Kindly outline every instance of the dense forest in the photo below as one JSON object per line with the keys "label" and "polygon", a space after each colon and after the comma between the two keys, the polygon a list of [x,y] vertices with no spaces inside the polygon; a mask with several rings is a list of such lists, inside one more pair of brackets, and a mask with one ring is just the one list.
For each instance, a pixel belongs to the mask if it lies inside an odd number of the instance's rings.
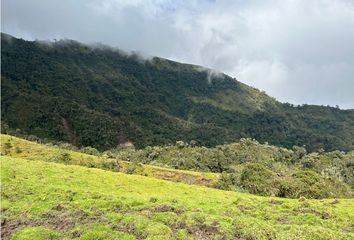
{"label": "dense forest", "polygon": [[250,87],[224,74],[192,65],[179,63],[157,57],[145,59],[134,53],[129,54],[106,46],[89,46],[70,40],[62,40],[54,42],[26,41],[2,33],[1,65],[2,93],[1,105],[2,123],[3,130],[16,132],[61,141],[67,141],[76,146],[90,146],[103,150],[114,148],[127,142],[132,142],[138,149],[150,146],[174,144],[178,139],[187,142],[193,141],[195,145],[212,147],[221,144],[233,142],[245,137],[253,138],[263,143],[267,142],[281,147],[304,146],[308,151],[321,150],[341,150],[348,151],[354,149],[354,110],[341,110],[337,108],[311,105],[296,106],[280,103],[259,90]]}

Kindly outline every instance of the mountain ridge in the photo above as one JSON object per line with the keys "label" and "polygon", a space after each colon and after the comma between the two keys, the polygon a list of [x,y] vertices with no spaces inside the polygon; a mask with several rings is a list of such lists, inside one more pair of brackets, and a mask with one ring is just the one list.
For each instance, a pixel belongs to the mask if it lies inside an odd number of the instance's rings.
{"label": "mountain ridge", "polygon": [[282,104],[259,90],[248,86],[224,74],[214,74],[212,70],[189,64],[183,64],[173,61],[155,57],[143,62],[137,54],[128,55],[108,47],[93,47],[71,40],[54,42],[49,44],[37,41],[25,41],[2,33],[2,71],[2,120],[12,129],[20,128],[23,133],[37,135],[38,137],[66,141],[76,139],[76,145],[93,146],[100,149],[113,148],[123,142],[131,141],[138,147],[173,143],[178,140],[188,141],[195,140],[201,145],[212,146],[237,140],[243,137],[251,137],[261,141],[287,147],[295,145],[306,145],[309,150],[321,149],[332,150],[338,149],[347,151],[354,149],[354,110],[341,110],[336,108],[312,105],[294,106],[286,103]]}

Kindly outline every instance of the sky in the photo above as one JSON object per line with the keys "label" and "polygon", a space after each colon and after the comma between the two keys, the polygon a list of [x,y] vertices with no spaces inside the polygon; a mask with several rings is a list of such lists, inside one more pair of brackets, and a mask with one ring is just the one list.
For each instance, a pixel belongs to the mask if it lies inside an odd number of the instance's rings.
{"label": "sky", "polygon": [[146,55],[157,56],[183,62],[201,65],[223,72],[246,84],[256,87],[283,102],[298,104],[338,105],[342,108],[354,108],[354,0],[199,0],[1,0],[1,27],[3,32],[29,40],[72,39],[87,43],[102,43],[128,51],[136,51]]}

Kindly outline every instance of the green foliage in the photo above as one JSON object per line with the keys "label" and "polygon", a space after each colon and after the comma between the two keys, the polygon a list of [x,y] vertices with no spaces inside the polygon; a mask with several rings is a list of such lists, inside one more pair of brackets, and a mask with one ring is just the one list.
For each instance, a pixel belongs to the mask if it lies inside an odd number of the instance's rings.
{"label": "green foliage", "polygon": [[80,149],[80,151],[87,154],[94,155],[98,156],[100,153],[98,150],[92,147],[86,146],[88,147],[84,147]]}
{"label": "green foliage", "polygon": [[126,171],[127,174],[141,174],[143,172],[143,168],[142,164],[136,163],[132,163],[134,164],[129,165]]}
{"label": "green foliage", "polygon": [[252,163],[245,165],[240,177],[242,187],[249,190],[252,193],[262,195],[268,195],[275,196],[278,194],[278,190],[274,184],[276,178],[276,174],[270,170],[267,169],[263,164],[259,163]]}
{"label": "green foliage", "polygon": [[9,141],[5,143],[4,144],[4,153],[7,154],[11,151],[12,147],[13,147],[10,141]]}
{"label": "green foliage", "polygon": [[190,170],[221,173],[216,187],[226,190],[246,191],[260,195],[296,198],[303,196],[310,198],[343,197],[353,197],[354,167],[351,163],[354,156],[354,152],[345,153],[340,151],[328,152],[315,152],[307,153],[303,147],[295,147],[291,150],[260,143],[251,139],[241,139],[238,143],[216,146],[215,148],[193,147],[180,142],[175,145],[149,147],[137,150],[112,150],[109,156],[132,162]]}
{"label": "green foliage", "polygon": [[309,185],[313,185],[320,181],[320,175],[317,173],[313,171],[309,170],[305,170],[297,172],[293,175],[295,179],[301,180],[304,184]]}
{"label": "green foliage", "polygon": [[15,150],[17,154],[22,153],[22,149],[18,146],[17,147],[16,145]]}
{"label": "green foliage", "polygon": [[71,155],[69,153],[65,152],[60,152],[58,155],[53,157],[50,161],[57,162],[61,163],[68,164],[72,161]]}
{"label": "green foliage", "polygon": [[[50,44],[26,41],[2,34],[1,42],[2,118],[3,132],[18,136],[25,134],[53,140],[69,142],[77,147],[91,146],[100,150],[110,149],[130,141],[138,148],[150,146],[172,144],[179,140],[183,140],[182,148],[189,143],[210,147],[238,140],[243,137],[251,137],[260,141],[291,148],[293,145],[304,146],[310,151],[319,149],[348,151],[354,149],[354,111],[329,107],[305,105],[296,107],[289,104],[282,104],[258,90],[241,83],[226,75],[215,77],[208,83],[208,70],[203,71],[192,65],[182,64],[159,58],[143,61],[134,55],[127,55],[107,47],[97,48],[89,47],[74,41],[60,41]],[[301,158],[301,151],[293,157]]]}
{"label": "green foliage", "polygon": [[303,196],[310,198],[343,197],[349,197],[353,195],[353,187],[354,179],[353,172],[354,166],[350,163],[354,157],[354,152],[345,153],[340,151],[328,152],[317,152],[307,153],[304,147],[295,147],[291,150],[260,143],[251,139],[242,139],[237,143],[222,145],[212,148],[189,146],[177,141],[176,145],[148,147],[144,149],[134,150],[124,150],[112,151],[111,157],[128,161],[182,169],[221,173],[216,187],[227,190],[248,191],[255,194],[263,195],[296,198]]}
{"label": "green foliage", "polygon": [[[298,150],[290,150],[260,143],[251,139],[241,139],[240,142],[226,145],[221,145],[214,148],[197,147],[183,144],[183,148],[179,145],[149,147],[137,150],[131,149],[113,149],[98,156],[85,154],[81,152],[62,149],[57,146],[50,147],[30,142],[6,135],[1,135],[2,142],[1,151],[3,155],[18,156],[33,160],[41,160],[83,166],[146,176],[150,176],[177,182],[181,182],[243,192],[249,192],[260,195],[296,198],[303,196],[307,198],[352,197],[354,186],[354,170],[352,162],[354,158],[354,152],[345,153],[340,151],[303,153],[299,157]],[[170,167],[182,170],[165,169],[161,167]],[[183,170],[193,170],[202,172],[188,172]],[[11,148],[7,147],[6,143],[11,143]]]}
{"label": "green foliage", "polygon": [[[108,158],[107,154],[105,153],[98,156],[85,154],[76,150],[77,151],[63,149],[55,145],[42,144],[30,142],[19,138],[6,135],[1,135],[1,144],[0,149],[2,155],[6,155],[23,158],[31,160],[36,160],[49,161],[71,165],[78,165],[93,168],[98,168],[106,170],[115,171],[154,177],[171,181],[182,182],[190,184],[194,184],[212,187],[216,184],[218,174],[176,170],[140,164],[139,162],[128,162],[118,159]],[[8,142],[9,140],[13,146],[8,152],[4,152],[6,142]],[[21,152],[15,150],[17,148],[21,148]]]}
{"label": "green foliage", "polygon": [[240,186],[241,188],[241,183],[239,175],[232,173],[223,172],[220,176],[216,187],[225,190],[234,190],[235,187]]}

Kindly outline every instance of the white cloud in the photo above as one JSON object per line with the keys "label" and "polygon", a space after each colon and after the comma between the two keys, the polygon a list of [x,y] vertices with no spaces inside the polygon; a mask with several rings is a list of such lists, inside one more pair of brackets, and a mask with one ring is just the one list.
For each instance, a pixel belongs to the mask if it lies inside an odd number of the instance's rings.
{"label": "white cloud", "polygon": [[297,103],[308,103],[338,105],[348,108],[354,108],[354,27],[354,1],[350,0],[257,0],[241,1],[183,0],[179,1],[165,0],[60,0],[2,0],[2,31],[29,39],[34,38],[46,39],[57,38],[71,38],[86,42],[101,42],[127,50],[133,50],[185,62],[198,64],[225,72],[248,84],[257,87],[282,101]]}

